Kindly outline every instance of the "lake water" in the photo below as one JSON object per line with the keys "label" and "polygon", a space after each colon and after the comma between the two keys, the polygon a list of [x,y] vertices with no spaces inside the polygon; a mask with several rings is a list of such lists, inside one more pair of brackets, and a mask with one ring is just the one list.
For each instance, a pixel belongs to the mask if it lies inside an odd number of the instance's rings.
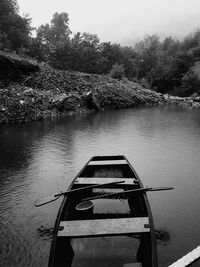
{"label": "lake water", "polygon": [[200,237],[200,110],[178,107],[156,107],[154,108],[128,109],[104,112],[77,117],[70,117],[54,121],[36,122],[19,125],[1,126],[0,131],[0,266],[12,267],[35,266],[39,267],[47,266],[51,240],[50,235],[60,203],[61,199],[39,208],[34,207],[34,201],[46,195],[59,192],[66,189],[74,177],[90,157],[94,155],[106,155],[125,154],[139,175],[144,185],[153,187],[166,186],[172,186],[176,189],[171,191],[153,192],[148,193],[156,230],[166,233],[167,237],[162,240],[158,239],[158,246],[159,266],[164,267],[173,262],[199,245]]}

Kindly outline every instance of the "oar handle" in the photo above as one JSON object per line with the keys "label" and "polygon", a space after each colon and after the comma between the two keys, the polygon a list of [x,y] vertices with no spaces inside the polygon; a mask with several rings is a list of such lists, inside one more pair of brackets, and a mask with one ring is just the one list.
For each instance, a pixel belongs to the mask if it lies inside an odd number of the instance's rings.
{"label": "oar handle", "polygon": [[108,183],[96,184],[95,184],[88,186],[78,188],[74,189],[64,192],[59,193],[54,195],[56,197],[63,196],[61,195],[66,195],[80,191],[86,190],[94,188],[101,187],[105,186],[118,184],[126,182],[124,180],[120,180],[118,181]]}
{"label": "oar handle", "polygon": [[89,186],[77,188],[76,189],[68,190],[68,191],[56,194],[52,195],[54,196],[49,196],[42,198],[44,199],[36,200],[34,204],[37,207],[39,207],[48,203],[52,202],[56,200],[61,196],[70,194],[75,193],[86,190],[90,189],[95,188],[106,186],[118,184],[126,182],[124,180],[120,180],[118,181],[108,183],[98,184],[94,184]]}
{"label": "oar handle", "polygon": [[111,197],[114,196],[123,195],[131,193],[135,193],[151,191],[157,191],[170,190],[175,188],[171,187],[161,187],[155,188],[147,187],[145,188],[140,188],[136,189],[128,190],[122,192],[106,194],[98,196],[92,197],[87,198],[82,200],[83,201],[93,200],[101,198]]}

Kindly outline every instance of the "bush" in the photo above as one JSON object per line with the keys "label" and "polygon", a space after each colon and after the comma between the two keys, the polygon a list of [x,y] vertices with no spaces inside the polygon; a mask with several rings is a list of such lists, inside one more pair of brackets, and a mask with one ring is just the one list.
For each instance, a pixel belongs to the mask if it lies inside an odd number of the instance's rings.
{"label": "bush", "polygon": [[[185,96],[187,96],[191,95],[196,92],[199,93],[200,93],[200,61],[196,62],[182,78],[182,90],[185,91]],[[186,90],[183,90],[184,89]]]}
{"label": "bush", "polygon": [[112,68],[110,72],[110,76],[115,79],[119,79],[120,81],[124,76],[125,78],[125,70],[124,66],[117,63],[116,64],[112,66]]}

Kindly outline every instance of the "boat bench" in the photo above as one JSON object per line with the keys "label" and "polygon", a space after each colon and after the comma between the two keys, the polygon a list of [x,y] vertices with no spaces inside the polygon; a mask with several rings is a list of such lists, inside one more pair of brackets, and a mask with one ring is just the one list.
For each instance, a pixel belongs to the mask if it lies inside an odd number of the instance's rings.
{"label": "boat bench", "polygon": [[97,161],[91,161],[87,164],[90,165],[120,165],[127,164],[129,163],[125,160],[106,160],[104,161],[101,160]]}
{"label": "boat bench", "polygon": [[[138,183],[138,182],[139,181],[134,178],[112,178],[104,177],[106,178],[96,177],[77,177],[75,181],[74,180],[74,184],[78,185],[81,184],[81,185],[84,184],[88,185],[93,184],[99,184],[110,183],[120,181],[124,181],[124,182],[119,184],[120,186],[120,187],[124,185],[134,185]],[[117,185],[116,183],[115,187]]]}
{"label": "boat bench", "polygon": [[132,234],[137,233],[141,233],[150,232],[149,219],[148,217],[135,217],[133,218],[123,218],[105,219],[85,220],[65,221],[61,221],[59,227],[58,236],[61,237],[87,237],[109,235]]}
{"label": "boat bench", "polygon": [[123,267],[142,267],[142,264],[139,262],[134,262],[136,263],[131,263],[123,264]]}

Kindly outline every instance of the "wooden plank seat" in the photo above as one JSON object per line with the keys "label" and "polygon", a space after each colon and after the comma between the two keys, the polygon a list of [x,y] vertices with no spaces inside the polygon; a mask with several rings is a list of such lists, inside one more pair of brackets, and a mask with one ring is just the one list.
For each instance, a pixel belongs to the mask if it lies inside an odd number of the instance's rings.
{"label": "wooden plank seat", "polygon": [[90,165],[120,165],[127,164],[129,163],[125,160],[104,160],[106,161],[101,160],[99,161],[91,161],[87,164]]}
{"label": "wooden plank seat", "polygon": [[139,262],[134,262],[136,263],[131,263],[123,264],[123,267],[142,267],[142,264]]}
{"label": "wooden plank seat", "polygon": [[[119,183],[120,187],[124,185],[133,185],[138,183],[138,181],[134,178],[110,178],[104,177],[106,178],[90,177],[78,177],[74,182],[74,184],[86,184],[90,185],[95,184],[99,184],[110,183],[120,181],[124,181],[124,183]],[[116,184],[115,186],[117,186]]]}
{"label": "wooden plank seat", "polygon": [[125,192],[125,190],[121,188],[94,188],[93,190],[92,188],[92,193],[97,194],[105,194],[120,193]]}
{"label": "wooden plank seat", "polygon": [[125,218],[107,219],[85,220],[65,221],[61,221],[59,227],[58,236],[63,237],[82,237],[110,235],[128,234],[139,233],[149,232],[150,231],[149,224],[149,218],[147,217],[136,217],[132,218]]}

